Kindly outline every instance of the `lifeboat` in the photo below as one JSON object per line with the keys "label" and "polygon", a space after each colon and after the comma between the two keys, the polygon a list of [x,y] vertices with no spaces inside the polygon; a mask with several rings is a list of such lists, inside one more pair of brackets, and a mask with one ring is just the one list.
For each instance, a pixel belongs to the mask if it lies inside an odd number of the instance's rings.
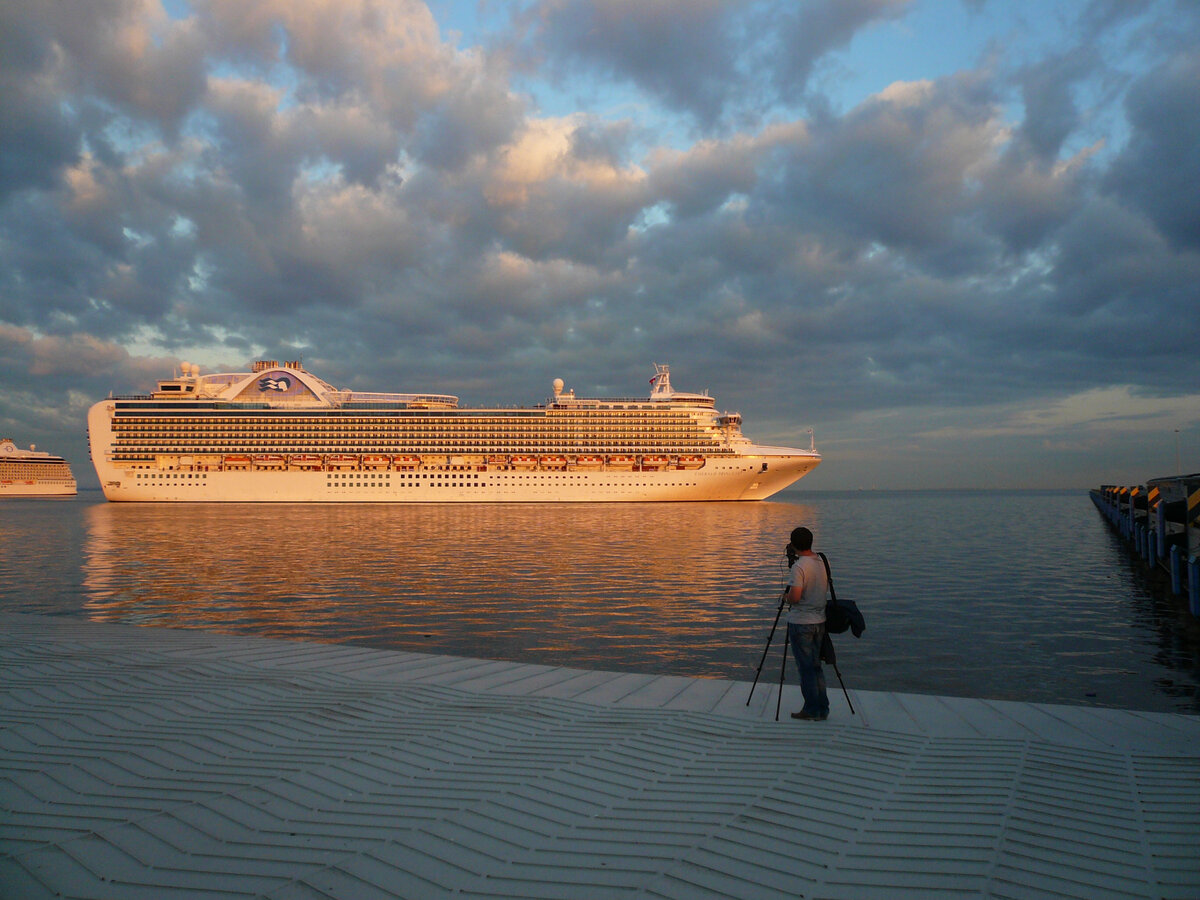
{"label": "lifeboat", "polygon": [[598,468],[604,463],[603,457],[595,455],[581,455],[576,457],[574,463],[577,468]]}
{"label": "lifeboat", "polygon": [[519,469],[528,469],[535,468],[537,464],[537,457],[528,455],[515,455],[510,458],[509,463],[511,467]]}
{"label": "lifeboat", "polygon": [[391,461],[390,457],[385,455],[370,454],[362,456],[362,465],[364,469],[377,469],[386,468],[390,465]]}
{"label": "lifeboat", "polygon": [[666,467],[669,463],[668,457],[659,455],[648,455],[641,458],[641,468],[644,470],[660,469]]}
{"label": "lifeboat", "polygon": [[258,469],[281,469],[286,467],[286,460],[283,455],[275,454],[266,454],[254,456],[254,466]]}
{"label": "lifeboat", "polygon": [[249,468],[252,463],[251,457],[246,455],[228,455],[223,457],[222,464],[225,469],[235,468]]}
{"label": "lifeboat", "polygon": [[563,456],[552,455],[550,456],[544,456],[539,459],[540,466],[544,469],[562,469],[566,467],[567,459]]}
{"label": "lifeboat", "polygon": [[399,455],[392,458],[392,463],[396,469],[413,469],[419,467],[422,461],[421,457],[412,455]]}
{"label": "lifeboat", "polygon": [[336,454],[326,457],[326,467],[329,469],[334,469],[357,468],[359,463],[359,457],[352,455],[340,454]]}
{"label": "lifeboat", "polygon": [[322,460],[320,456],[312,454],[299,454],[290,457],[290,464],[294,467],[304,469],[320,468]]}
{"label": "lifeboat", "polygon": [[607,459],[607,465],[611,468],[616,468],[631,469],[636,461],[632,455],[610,455]]}
{"label": "lifeboat", "polygon": [[705,461],[704,456],[688,455],[682,455],[678,457],[677,463],[678,469],[690,469],[699,468],[704,465]]}

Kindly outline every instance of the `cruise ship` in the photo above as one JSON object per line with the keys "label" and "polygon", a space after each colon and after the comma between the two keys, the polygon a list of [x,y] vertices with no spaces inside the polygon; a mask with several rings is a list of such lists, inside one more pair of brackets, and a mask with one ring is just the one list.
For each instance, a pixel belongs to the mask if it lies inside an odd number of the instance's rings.
{"label": "cruise ship", "polygon": [[200,367],[188,363],[146,395],[110,397],[92,406],[88,416],[89,449],[103,492],[109,501],[356,502],[545,502],[740,501],[765,499],[795,482],[820,463],[810,435],[808,450],[758,445],[743,435],[739,413],[718,412],[712,396],[672,390],[668,365],[656,365],[649,397],[597,399],[578,397],[555,378],[552,397],[538,406],[462,408],[456,396],[426,393],[372,393],[336,389],[296,362],[263,361],[254,363],[251,372],[200,374]]}
{"label": "cruise ship", "polygon": [[33,497],[60,497],[77,495],[77,485],[66,459],[36,449],[32,444],[28,450],[19,449],[11,438],[0,439],[0,497],[14,496]]}

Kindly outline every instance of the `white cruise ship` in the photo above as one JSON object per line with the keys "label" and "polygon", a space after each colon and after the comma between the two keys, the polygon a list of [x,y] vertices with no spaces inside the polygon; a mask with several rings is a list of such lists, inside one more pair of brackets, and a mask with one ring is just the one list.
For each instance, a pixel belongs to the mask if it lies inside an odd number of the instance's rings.
{"label": "white cruise ship", "polygon": [[0,439],[0,497],[14,496],[35,497],[60,497],[77,495],[77,485],[69,466],[64,458],[39,451],[32,444],[28,450],[22,450],[9,438]]}
{"label": "white cruise ship", "polygon": [[812,446],[807,450],[757,445],[742,434],[740,414],[717,412],[712,396],[673,391],[667,366],[657,366],[649,397],[596,399],[577,397],[556,378],[552,397],[539,406],[506,408],[460,408],[457,397],[437,394],[367,393],[335,389],[296,362],[259,361],[251,372],[201,374],[198,366],[183,363],[182,375],[160,382],[150,395],[108,398],[89,409],[88,426],[91,456],[105,496],[112,501],[345,502],[538,502],[763,500],[790,485],[817,466],[821,458]]}

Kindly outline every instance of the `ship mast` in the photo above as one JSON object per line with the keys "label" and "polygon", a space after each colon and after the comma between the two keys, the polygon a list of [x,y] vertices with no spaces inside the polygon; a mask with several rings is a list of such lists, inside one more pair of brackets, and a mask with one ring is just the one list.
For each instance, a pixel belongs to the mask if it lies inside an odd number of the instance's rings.
{"label": "ship mast", "polygon": [[669,366],[664,364],[662,365],[655,363],[656,374],[651,380],[652,390],[651,399],[661,398],[665,399],[669,399],[673,394],[670,383],[669,370]]}

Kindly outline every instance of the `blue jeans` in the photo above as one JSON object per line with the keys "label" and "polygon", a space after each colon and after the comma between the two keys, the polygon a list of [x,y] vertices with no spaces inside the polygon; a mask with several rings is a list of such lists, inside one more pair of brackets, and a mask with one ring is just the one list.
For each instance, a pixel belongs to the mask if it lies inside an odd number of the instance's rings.
{"label": "blue jeans", "polygon": [[800,675],[801,688],[804,699],[803,712],[809,715],[827,716],[829,712],[829,704],[820,656],[820,652],[825,632],[825,624],[805,625],[788,623],[788,637]]}

